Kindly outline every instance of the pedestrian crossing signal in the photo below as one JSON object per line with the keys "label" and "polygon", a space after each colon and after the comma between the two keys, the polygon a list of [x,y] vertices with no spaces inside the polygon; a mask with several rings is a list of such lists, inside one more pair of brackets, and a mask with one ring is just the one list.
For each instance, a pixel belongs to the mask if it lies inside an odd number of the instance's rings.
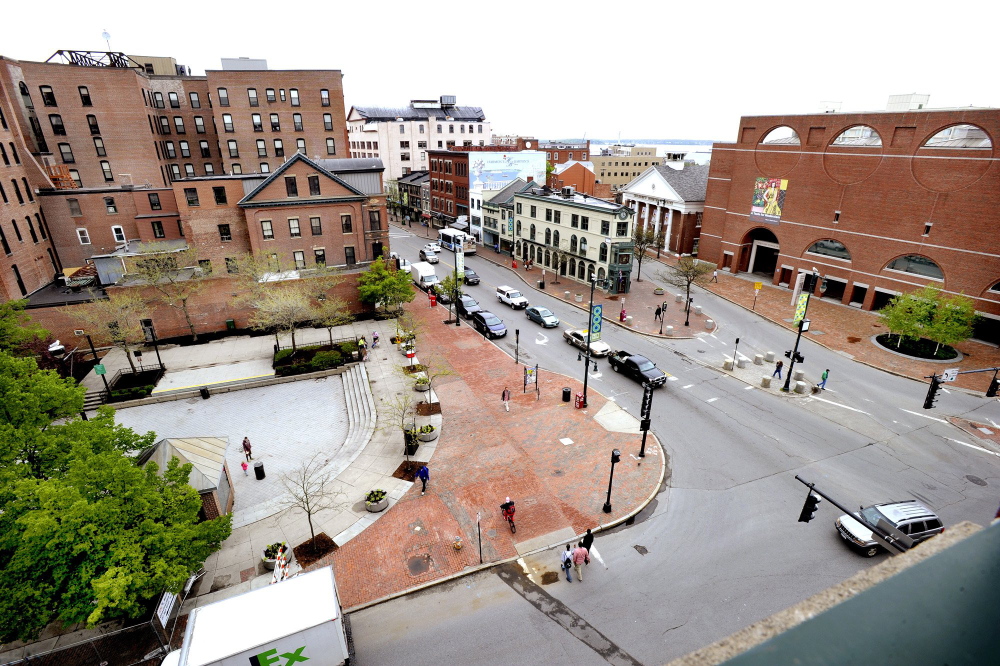
{"label": "pedestrian crossing signal", "polygon": [[810,522],[813,518],[816,511],[821,501],[819,497],[814,495],[810,492],[807,496],[798,520],[798,522]]}

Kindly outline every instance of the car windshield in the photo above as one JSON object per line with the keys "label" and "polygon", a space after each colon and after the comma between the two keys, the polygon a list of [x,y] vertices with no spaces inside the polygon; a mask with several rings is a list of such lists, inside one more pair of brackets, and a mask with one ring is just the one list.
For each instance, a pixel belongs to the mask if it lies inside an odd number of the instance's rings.
{"label": "car windshield", "polygon": [[425,253],[426,256],[430,257],[435,256],[435,252],[432,250],[426,250]]}
{"label": "car windshield", "polygon": [[464,273],[468,276],[476,276],[477,274],[473,270],[466,268]]}
{"label": "car windshield", "polygon": [[478,304],[472,297],[466,296],[462,296],[461,300],[464,305],[468,307]]}
{"label": "car windshield", "polygon": [[440,282],[439,281],[436,275],[428,275],[424,277],[424,281],[428,284],[432,284]]}
{"label": "car windshield", "polygon": [[483,318],[486,325],[490,326],[494,326],[498,325],[502,323],[499,318],[492,314],[488,314]]}
{"label": "car windshield", "polygon": [[520,293],[516,291],[513,291],[509,293],[509,298],[513,299],[514,298],[518,298],[522,297]]}
{"label": "car windshield", "polygon": [[886,519],[886,521],[892,523],[875,507],[869,507],[861,510],[861,513],[865,520],[872,525],[876,525],[880,519]]}
{"label": "car windshield", "polygon": [[552,313],[545,308],[537,308],[536,311],[539,316],[543,317],[547,317],[552,316]]}
{"label": "car windshield", "polygon": [[647,361],[638,363],[638,369],[643,372],[651,370],[655,368],[654,364],[650,361],[646,360]]}

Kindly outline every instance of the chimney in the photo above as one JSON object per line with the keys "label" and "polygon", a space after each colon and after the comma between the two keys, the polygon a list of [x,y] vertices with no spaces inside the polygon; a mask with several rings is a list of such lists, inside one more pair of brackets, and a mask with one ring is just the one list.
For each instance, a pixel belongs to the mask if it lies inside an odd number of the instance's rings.
{"label": "chimney", "polygon": [[534,177],[532,176],[527,176],[527,182],[530,183],[534,181]]}

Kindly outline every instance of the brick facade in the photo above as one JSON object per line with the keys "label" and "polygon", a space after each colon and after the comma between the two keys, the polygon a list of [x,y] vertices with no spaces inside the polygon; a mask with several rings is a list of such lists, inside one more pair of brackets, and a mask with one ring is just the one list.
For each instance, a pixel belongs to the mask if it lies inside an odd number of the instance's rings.
{"label": "brick facade", "polygon": [[435,218],[442,218],[448,221],[453,221],[460,215],[468,215],[469,163],[468,152],[431,150],[428,154],[430,166],[429,174],[430,178],[431,214]]}

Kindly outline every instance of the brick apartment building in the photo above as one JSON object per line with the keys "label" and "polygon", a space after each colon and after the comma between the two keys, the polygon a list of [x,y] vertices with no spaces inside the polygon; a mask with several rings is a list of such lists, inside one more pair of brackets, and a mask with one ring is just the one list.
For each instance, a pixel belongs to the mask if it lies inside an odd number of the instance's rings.
{"label": "brick apartment building", "polygon": [[443,227],[453,222],[460,216],[469,214],[469,153],[464,151],[432,150],[429,154],[429,167],[431,206],[431,215],[434,225]]}
{"label": "brick apartment building", "polygon": [[985,317],[976,336],[1000,342],[1000,250],[997,243],[1000,214],[1000,173],[997,168],[996,137],[1000,136],[1000,109],[969,108],[897,112],[839,113],[741,118],[737,142],[713,145],[699,255],[728,271],[755,273],[777,285],[792,285],[798,272],[816,269],[828,280],[824,297],[866,309],[881,309],[895,293],[935,284],[947,293],[962,293],[974,300],[976,309]]}

